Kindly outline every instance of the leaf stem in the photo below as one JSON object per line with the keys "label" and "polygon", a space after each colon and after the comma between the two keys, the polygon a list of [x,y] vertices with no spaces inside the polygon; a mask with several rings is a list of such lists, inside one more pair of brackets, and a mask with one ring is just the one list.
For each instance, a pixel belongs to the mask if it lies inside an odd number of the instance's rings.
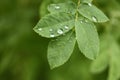
{"label": "leaf stem", "polygon": [[78,11],[78,9],[80,5],[80,0],[78,0],[78,2],[76,12],[76,16],[75,21],[79,20],[78,19],[78,14],[79,16]]}

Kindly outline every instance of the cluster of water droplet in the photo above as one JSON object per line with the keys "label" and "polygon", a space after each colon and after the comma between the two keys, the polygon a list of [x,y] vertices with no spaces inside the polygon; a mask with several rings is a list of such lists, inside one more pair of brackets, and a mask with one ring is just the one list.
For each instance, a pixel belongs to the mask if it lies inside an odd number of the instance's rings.
{"label": "cluster of water droplet", "polygon": [[[49,28],[50,37],[55,37],[55,34],[54,33],[58,33],[56,34],[60,35],[64,34],[64,30],[68,30],[70,28],[66,25],[65,24],[64,29],[62,28],[57,29],[56,32],[54,31],[56,30],[50,29]],[[41,31],[44,29],[40,28],[37,30]]]}
{"label": "cluster of water droplet", "polygon": [[[86,22],[87,24],[88,20],[89,19],[87,19],[80,20],[80,23],[82,23]],[[92,20],[95,22],[97,22],[97,18],[94,16],[92,16]]]}
{"label": "cluster of water droplet", "polygon": [[87,23],[88,21],[89,20],[84,17],[81,17],[80,19],[80,23]]}
{"label": "cluster of water droplet", "polygon": [[[55,33],[55,30],[51,29],[49,29],[50,37],[53,37],[51,38],[55,37],[56,33],[58,33],[56,34],[60,35],[64,34],[64,30],[68,30],[70,28],[66,25],[65,24],[64,28],[61,28],[57,29]],[[61,8],[59,5],[55,5],[54,7],[57,11],[58,10]],[[97,22],[97,18],[94,16],[92,16],[91,19],[95,22]],[[81,19],[80,23],[87,22],[89,21],[86,19]],[[90,3],[86,4],[91,7],[93,5]],[[41,31],[44,29],[40,28],[37,30]]]}
{"label": "cluster of water droplet", "polygon": [[[97,18],[94,16],[91,17],[94,22],[97,22]],[[87,4],[91,7],[93,5],[90,3]]]}

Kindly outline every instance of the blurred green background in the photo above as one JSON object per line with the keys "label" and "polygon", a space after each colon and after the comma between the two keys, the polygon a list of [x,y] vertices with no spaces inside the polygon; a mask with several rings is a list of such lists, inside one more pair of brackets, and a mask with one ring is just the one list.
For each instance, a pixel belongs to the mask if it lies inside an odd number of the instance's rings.
{"label": "blurred green background", "polygon": [[[115,67],[111,68],[112,65],[111,60],[116,61],[114,62],[112,63],[118,64],[120,59],[120,53],[119,51],[117,56],[114,56],[116,52],[116,47],[110,48],[109,47],[114,45],[111,44],[114,43],[117,45],[117,49],[120,50],[119,45],[120,47],[120,0],[94,0],[93,3],[105,13],[110,19],[110,21],[106,23],[100,24],[96,24],[97,26],[101,41],[101,45],[106,46],[108,47],[102,47],[101,48],[101,53],[102,53],[106,54],[105,50],[106,51],[113,57],[112,60],[108,59],[108,63],[106,64],[111,64],[106,68],[105,68],[98,73],[92,73],[91,70],[91,64],[95,61],[91,61],[85,58],[81,53],[76,45],[75,49],[72,56],[71,57],[67,63],[60,67],[53,70],[50,70],[47,59],[47,50],[48,42],[51,40],[44,38],[41,37],[33,31],[33,27],[36,25],[40,18],[47,14],[48,13],[47,8],[48,5],[52,3],[64,2],[70,0],[0,0],[0,80],[106,80],[112,76],[116,75],[116,73],[114,69],[116,69]],[[103,65],[98,63],[102,63],[102,57],[99,62],[95,62],[99,64],[98,65],[102,66]],[[108,80],[119,80],[119,78],[114,78],[114,77],[110,79]],[[120,65],[116,67],[119,69]],[[119,76],[120,78],[120,72],[118,72]]]}

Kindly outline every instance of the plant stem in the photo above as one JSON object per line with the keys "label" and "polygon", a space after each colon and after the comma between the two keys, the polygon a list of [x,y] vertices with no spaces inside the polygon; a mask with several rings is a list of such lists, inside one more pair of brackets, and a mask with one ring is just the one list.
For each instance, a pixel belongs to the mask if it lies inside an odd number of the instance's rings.
{"label": "plant stem", "polygon": [[78,9],[80,5],[80,0],[78,0],[77,8],[76,12],[76,16],[75,21],[79,20],[78,19]]}

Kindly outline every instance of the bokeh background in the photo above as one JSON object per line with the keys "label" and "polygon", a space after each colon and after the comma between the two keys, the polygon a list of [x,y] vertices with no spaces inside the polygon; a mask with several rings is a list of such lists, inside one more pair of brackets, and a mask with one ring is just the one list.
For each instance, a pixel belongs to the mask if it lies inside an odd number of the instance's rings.
{"label": "bokeh background", "polygon": [[[54,3],[64,2],[70,0],[0,0],[0,80],[119,80],[120,76],[120,63],[119,65],[120,55],[119,49],[120,43],[120,0],[94,0],[93,3],[99,8],[109,17],[110,21],[106,23],[98,24],[97,25],[96,23],[99,34],[101,41],[101,47],[100,56],[102,53],[102,57],[98,57],[98,60],[93,61],[89,60],[83,56],[76,45],[75,49],[69,61],[60,67],[53,70],[50,70],[49,65],[47,59],[47,47],[50,40],[42,37],[37,34],[33,31],[33,27],[36,25],[40,18],[47,14],[48,14],[47,7],[49,4]],[[91,70],[91,65],[94,65],[92,66],[93,70]]]}

